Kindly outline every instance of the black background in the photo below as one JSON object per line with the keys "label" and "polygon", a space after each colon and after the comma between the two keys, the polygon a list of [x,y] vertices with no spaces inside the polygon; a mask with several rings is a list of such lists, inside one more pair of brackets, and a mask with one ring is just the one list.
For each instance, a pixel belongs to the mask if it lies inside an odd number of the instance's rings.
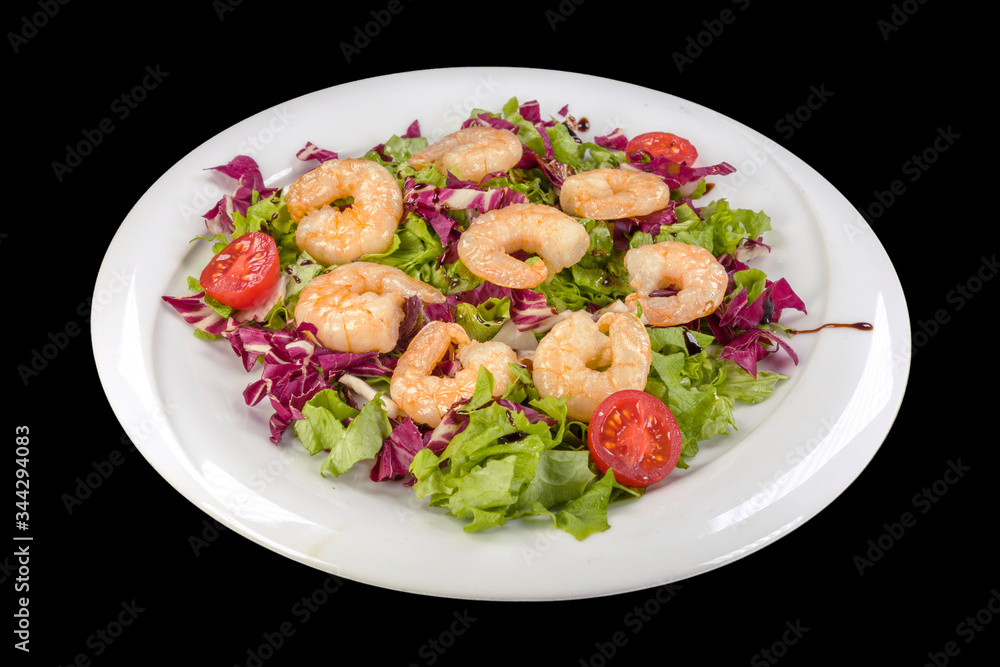
{"label": "black background", "polygon": [[[594,0],[464,4],[408,2],[367,46],[347,60],[339,47],[389,3],[349,6],[207,1],[187,6],[68,2],[18,2],[5,13],[7,207],[0,244],[7,280],[5,430],[12,441],[16,425],[30,425],[30,655],[13,649],[16,620],[8,615],[4,632],[17,664],[145,664],[152,660],[218,665],[306,664],[361,655],[374,664],[621,664],[639,659],[696,661],[709,664],[981,664],[998,647],[1000,595],[993,541],[996,523],[990,408],[996,393],[988,306],[996,302],[994,224],[967,194],[991,177],[977,148],[988,140],[969,113],[980,100],[963,82],[988,65],[971,57],[979,14],[946,2],[874,2],[855,9],[809,7],[800,3],[726,2],[631,4]],[[160,478],[125,438],[97,379],[85,313],[105,248],[133,204],[162,173],[198,145],[245,117],[311,91],[367,77],[416,69],[469,65],[508,65],[584,72],[661,90],[712,108],[770,137],[815,167],[859,209],[867,212],[903,283],[914,333],[909,388],[894,427],[873,461],[847,490],[819,515],[775,544],[721,569],[682,582],[668,604],[656,604],[653,589],[599,599],[540,603],[500,603],[422,597],[345,581],[304,624],[292,611],[296,602],[322,588],[329,577],[223,529],[197,557],[188,538],[203,531],[207,517]],[[58,179],[52,165],[109,114],[111,102],[141,82],[149,66],[168,74],[71,172]],[[862,575],[855,562],[908,510],[917,519]],[[62,500],[99,464],[120,455],[111,475],[70,513]],[[56,332],[80,329],[42,370],[25,379],[19,371]],[[0,555],[0,587],[8,609],[16,610],[14,541]],[[777,123],[807,102],[814,86],[830,94],[792,134]],[[132,601],[138,615],[111,643],[98,638]],[[912,498],[936,482],[947,491],[922,515]],[[904,163],[930,149],[933,160],[915,181]],[[271,652],[264,638],[288,621],[296,631]],[[895,180],[906,188],[885,208],[871,207]],[[700,36],[705,46],[681,68],[674,58]],[[636,607],[655,610],[637,631],[625,620]],[[951,461],[969,468],[954,484],[940,485]],[[456,616],[474,620],[460,637],[447,635]],[[735,17],[715,36],[708,30],[727,8]],[[958,137],[943,151],[932,150],[940,130]],[[13,488],[14,443],[9,441],[4,469]],[[627,640],[610,655],[610,645],[617,632]],[[979,613],[980,630],[959,625]],[[978,290],[957,299],[957,286]]]}

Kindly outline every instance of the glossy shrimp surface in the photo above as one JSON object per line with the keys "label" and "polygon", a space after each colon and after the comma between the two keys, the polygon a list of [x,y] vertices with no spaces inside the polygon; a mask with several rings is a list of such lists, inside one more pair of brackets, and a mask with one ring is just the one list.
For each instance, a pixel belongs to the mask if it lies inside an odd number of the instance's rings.
{"label": "glossy shrimp surface", "polygon": [[670,189],[658,175],[630,169],[603,168],[574,174],[565,180],[560,190],[560,206],[567,214],[598,220],[611,220],[645,215],[665,208],[670,200]]}
{"label": "glossy shrimp surface", "polygon": [[[457,245],[459,257],[468,270],[477,276],[501,286],[513,288],[532,288],[551,278],[559,271],[578,262],[588,251],[590,243],[589,234],[580,222],[550,206],[534,204],[514,204],[490,211],[476,218],[460,238]],[[543,261],[529,264],[510,255],[519,249],[540,257]]]}
{"label": "glossy shrimp surface", "polygon": [[473,126],[453,133],[434,143],[410,158],[409,164],[418,169],[432,164],[443,174],[452,173],[462,179],[479,182],[487,174],[497,171],[506,171],[512,168],[520,161],[523,150],[521,142],[513,132],[503,129],[479,126]]}
{"label": "glossy shrimp surface", "polygon": [[362,262],[341,265],[312,279],[301,292],[295,308],[295,321],[313,324],[317,329],[316,337],[325,347],[344,352],[366,352],[375,351],[386,353],[394,349],[397,343],[399,327],[404,318],[403,304],[408,297],[415,296],[426,303],[443,303],[446,299],[437,289],[411,277],[399,269],[391,266]]}
{"label": "glossy shrimp surface", "polygon": [[[291,218],[299,223],[296,230],[296,245],[325,265],[340,264],[352,261],[366,254],[380,253],[389,249],[403,213],[402,193],[394,176],[384,167],[374,161],[350,158],[338,160],[329,160],[299,178],[288,187],[285,196]],[[331,205],[335,200],[353,198],[353,204],[341,209]]]}
{"label": "glossy shrimp surface", "polygon": [[633,313],[606,312],[596,323],[592,317],[582,312],[575,312],[572,316],[562,321],[541,339],[534,353],[532,379],[542,397],[568,398],[567,413],[571,419],[588,422],[597,406],[612,393],[625,389],[644,390],[652,361],[651,343],[646,329]]}
{"label": "glossy shrimp surface", "polygon": [[[687,323],[714,312],[722,302],[728,285],[728,275],[725,269],[709,251],[702,247],[678,242],[667,241],[631,249],[626,254],[624,261],[634,293],[627,295],[624,302],[632,312],[637,312],[637,304],[641,305],[643,318],[650,324],[656,326],[673,326]],[[671,296],[650,296],[653,291],[673,286],[677,293]]]}
{"label": "glossy shrimp surface", "polygon": [[[516,354],[509,346],[495,341],[479,342],[471,340],[460,324],[432,321],[420,330],[398,361],[390,382],[390,397],[413,421],[433,427],[439,425],[443,416],[459,400],[471,397],[475,389],[479,367],[486,367],[494,377],[493,396],[501,396],[514,378],[508,364],[517,364]],[[435,367],[453,347],[462,368],[451,377],[433,374]]]}

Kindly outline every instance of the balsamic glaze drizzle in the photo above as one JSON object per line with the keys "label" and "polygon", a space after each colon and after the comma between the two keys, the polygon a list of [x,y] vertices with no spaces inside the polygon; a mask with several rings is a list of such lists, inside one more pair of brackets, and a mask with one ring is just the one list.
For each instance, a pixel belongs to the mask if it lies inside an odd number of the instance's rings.
{"label": "balsamic glaze drizzle", "polygon": [[874,329],[872,324],[864,322],[858,322],[856,323],[827,323],[813,329],[800,330],[794,329],[787,329],[788,333],[792,334],[815,333],[822,329],[831,328],[852,328],[857,330],[868,331]]}

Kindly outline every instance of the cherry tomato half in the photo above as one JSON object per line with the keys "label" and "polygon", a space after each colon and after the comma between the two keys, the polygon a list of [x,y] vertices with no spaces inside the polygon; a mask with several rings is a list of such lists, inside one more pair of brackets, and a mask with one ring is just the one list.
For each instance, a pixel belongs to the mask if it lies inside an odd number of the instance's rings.
{"label": "cherry tomato half", "polygon": [[698,155],[694,146],[687,140],[671,133],[661,132],[652,132],[638,135],[629,141],[626,148],[626,153],[630,155],[644,149],[654,157],[663,156],[673,162],[679,163],[684,162],[689,166],[693,165]]}
{"label": "cherry tomato half", "polygon": [[618,482],[632,487],[645,487],[663,479],[677,466],[682,448],[682,434],[670,409],[656,397],[639,390],[623,390],[612,394],[598,405],[589,423],[588,444],[591,455],[602,474],[611,468]]}
{"label": "cherry tomato half", "polygon": [[223,304],[239,310],[259,305],[264,302],[274,289],[279,277],[280,265],[276,243],[272,237],[262,232],[254,232],[238,237],[213,258],[201,273],[200,282],[207,295]]}

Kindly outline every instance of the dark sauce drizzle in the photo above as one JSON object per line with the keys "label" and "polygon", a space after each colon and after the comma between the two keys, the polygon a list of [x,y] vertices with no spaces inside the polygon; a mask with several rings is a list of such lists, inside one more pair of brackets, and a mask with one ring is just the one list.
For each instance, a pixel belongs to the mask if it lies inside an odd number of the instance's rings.
{"label": "dark sauce drizzle", "polygon": [[869,331],[873,329],[873,325],[865,322],[859,322],[855,323],[827,323],[813,329],[800,330],[788,328],[788,333],[793,334],[814,333],[827,328],[850,328],[865,331]]}

